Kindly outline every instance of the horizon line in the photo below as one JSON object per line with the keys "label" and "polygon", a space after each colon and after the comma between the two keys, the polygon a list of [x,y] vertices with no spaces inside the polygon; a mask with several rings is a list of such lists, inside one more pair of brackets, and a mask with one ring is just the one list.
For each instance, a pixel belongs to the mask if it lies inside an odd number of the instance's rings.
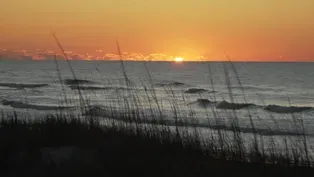
{"label": "horizon line", "polygon": [[[251,63],[310,63],[314,62],[314,60],[215,60],[211,59],[205,60],[197,60],[185,59],[184,61],[178,62],[172,59],[127,59],[123,59],[122,61],[127,62],[168,62],[180,64],[180,63],[184,63],[203,62],[226,62]],[[31,59],[7,58],[1,58],[0,56],[0,62],[1,60],[10,61],[50,61],[54,59]],[[67,59],[70,61],[102,61],[106,62],[115,61],[121,61],[120,59]],[[65,58],[59,59],[61,58],[56,59],[59,61],[66,61],[66,59]]]}

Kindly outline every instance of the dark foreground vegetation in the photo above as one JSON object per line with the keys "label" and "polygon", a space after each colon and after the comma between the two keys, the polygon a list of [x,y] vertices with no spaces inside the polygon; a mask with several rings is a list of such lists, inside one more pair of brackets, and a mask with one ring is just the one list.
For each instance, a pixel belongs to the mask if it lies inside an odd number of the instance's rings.
{"label": "dark foreground vegetation", "polygon": [[214,176],[265,176],[269,177],[276,176],[313,176],[314,170],[306,160],[295,160],[279,154],[267,155],[251,149],[249,154],[233,146],[221,149],[209,140],[205,142],[196,135],[181,135],[169,130],[166,126],[161,128],[154,126],[143,126],[139,128],[138,124],[119,123],[109,120],[106,126],[99,123],[98,119],[92,117],[79,119],[75,116],[63,115],[52,115],[40,118],[23,118],[13,114],[3,116],[0,129],[0,176],[46,176],[74,176],[78,177],[117,176],[154,176],[158,177],[165,176]]}
{"label": "dark foreground vegetation", "polygon": [[[57,43],[69,65],[73,78],[63,81],[56,58],[58,76],[64,90],[64,84],[77,91],[79,96],[83,114],[69,114],[62,113],[38,117],[16,114],[3,114],[0,123],[0,177],[38,177],[52,177],[73,176],[78,177],[119,176],[126,177],[130,176],[143,177],[198,177],[209,176],[232,177],[236,176],[247,177],[275,177],[313,176],[314,172],[311,149],[307,142],[303,121],[293,117],[295,126],[300,124],[301,130],[297,135],[301,141],[286,141],[283,148],[276,147],[275,138],[269,138],[273,146],[264,147],[264,140],[256,129],[253,119],[250,117],[253,139],[252,145],[247,146],[235,115],[231,128],[219,125],[213,126],[209,124],[207,128],[213,131],[205,139],[196,126],[186,125],[181,119],[175,102],[173,103],[174,123],[169,126],[162,117],[162,111],[156,95],[153,91],[147,94],[148,100],[155,100],[144,104],[150,105],[151,111],[156,102],[157,113],[152,111],[152,118],[141,113],[141,105],[132,83],[124,69],[123,59],[121,62],[122,72],[127,90],[132,96],[130,102],[124,103],[125,113],[109,112],[105,111],[105,116],[98,116],[90,111],[90,115],[83,108],[90,103],[82,94],[82,90],[95,89],[101,90],[105,88],[87,87],[81,87],[80,84],[89,84],[89,81],[77,79],[72,67],[60,43],[53,33]],[[219,106],[233,111],[251,105],[246,102],[242,104],[234,104],[229,75],[229,71],[224,67],[231,103],[225,102]],[[45,110],[52,108],[4,100],[1,104],[8,105],[14,108],[35,108]],[[27,85],[7,84],[7,86],[15,88],[28,87],[42,87],[46,85]],[[232,64],[231,65],[239,85],[242,85]],[[210,104],[210,100],[200,99],[202,105]],[[188,93],[198,92],[207,90],[189,89]],[[215,122],[219,120],[219,115],[213,110]],[[226,139],[226,134],[232,134],[232,139]],[[120,45],[117,43],[118,51],[121,59]],[[150,73],[145,65],[149,77],[152,81]],[[287,112],[285,108],[279,107],[281,111]],[[65,104],[68,101],[65,91]],[[181,85],[175,82],[170,85]],[[211,77],[211,84],[215,93]]]}

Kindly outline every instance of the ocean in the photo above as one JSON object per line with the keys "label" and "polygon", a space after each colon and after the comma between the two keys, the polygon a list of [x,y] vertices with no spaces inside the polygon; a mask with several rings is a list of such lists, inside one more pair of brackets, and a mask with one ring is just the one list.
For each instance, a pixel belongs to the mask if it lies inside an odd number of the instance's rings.
{"label": "ocean", "polygon": [[[175,116],[202,129],[223,129],[229,131],[233,120],[237,119],[241,132],[250,137],[253,131],[261,136],[292,137],[299,134],[299,127],[295,125],[301,122],[304,126],[305,132],[309,137],[308,141],[313,142],[314,131],[312,118],[314,117],[314,63],[264,63],[242,62],[231,63],[217,62],[124,62],[124,74],[120,61],[70,61],[70,65],[65,61],[56,61],[51,60],[41,61],[18,61],[2,60],[0,64],[0,97],[1,101],[0,108],[5,112],[25,112],[35,114],[49,113],[58,110],[66,112],[76,110],[82,106],[81,97],[88,101],[88,106],[124,112],[128,110],[141,110],[144,117],[149,120],[144,123],[149,123],[150,116],[156,113],[157,108],[161,110],[163,118],[170,125],[174,125]],[[107,113],[100,115],[105,118],[113,115]],[[254,121],[254,131],[250,122]],[[129,80],[126,84],[125,74]]]}

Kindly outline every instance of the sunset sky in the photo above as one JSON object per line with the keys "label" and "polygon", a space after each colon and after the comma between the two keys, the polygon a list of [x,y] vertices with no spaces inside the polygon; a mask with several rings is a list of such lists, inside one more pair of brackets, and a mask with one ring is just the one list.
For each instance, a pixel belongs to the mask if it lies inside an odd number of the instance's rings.
{"label": "sunset sky", "polygon": [[204,56],[210,60],[224,59],[224,51],[235,60],[314,60],[314,0],[185,0],[79,0],[7,0],[0,3],[0,47],[5,48],[45,49],[58,50],[51,34],[51,29],[54,30],[66,50],[82,52],[93,52],[100,49],[109,53],[116,52],[115,40],[117,36],[124,52],[137,52],[146,54],[155,53],[163,53],[175,56],[181,56],[187,59],[192,59],[196,56]]}

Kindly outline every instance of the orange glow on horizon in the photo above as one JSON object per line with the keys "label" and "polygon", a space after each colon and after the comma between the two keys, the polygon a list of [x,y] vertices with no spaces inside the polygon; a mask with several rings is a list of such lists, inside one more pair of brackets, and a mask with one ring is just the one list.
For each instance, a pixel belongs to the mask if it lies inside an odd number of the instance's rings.
{"label": "orange glow on horizon", "polygon": [[[214,62],[229,61],[225,56],[216,57],[215,59],[214,55],[208,56],[196,56],[190,55],[189,57],[185,56],[177,57],[161,53],[146,54],[138,53],[134,53],[122,52],[122,57],[124,61],[160,61],[179,62],[177,63],[186,62],[203,62],[210,61]],[[0,48],[0,59],[21,60],[49,60],[53,59],[56,54],[58,60],[63,60],[65,59],[60,52],[56,52],[49,50],[35,49],[37,50],[17,49],[10,49]],[[69,60],[86,60],[90,61],[97,60],[120,60],[119,54],[115,53],[107,53],[103,52],[97,53],[99,50],[98,48],[96,53],[82,53],[71,51],[65,51]],[[278,61],[299,62],[308,62],[313,60],[307,59],[288,59],[283,56],[277,56],[277,60],[266,59],[262,60],[254,59],[247,60],[241,59],[237,59],[233,58],[233,56],[228,54],[230,57],[231,61],[236,62],[249,62],[247,61],[256,62],[274,62]]]}
{"label": "orange glow on horizon", "polygon": [[[71,54],[73,59],[104,60],[113,57],[108,54],[117,54],[115,40],[117,36],[121,44],[121,51],[130,51],[126,60],[159,60],[173,61],[174,56],[182,56],[185,61],[218,61],[225,60],[224,56],[225,52],[232,56],[232,61],[314,61],[314,17],[314,0],[295,1],[291,0],[240,0],[236,1],[224,0],[215,1],[205,0],[167,0],[149,1],[145,0],[127,1],[118,0],[112,1],[95,0],[85,1],[62,0],[48,1],[44,3],[40,0],[11,0],[2,2],[0,9],[0,48],[23,48],[28,50],[43,49],[53,50],[60,53],[51,35],[51,28],[55,31],[64,49],[70,51],[76,51],[77,55]],[[41,60],[44,56],[37,54],[32,57]]]}

